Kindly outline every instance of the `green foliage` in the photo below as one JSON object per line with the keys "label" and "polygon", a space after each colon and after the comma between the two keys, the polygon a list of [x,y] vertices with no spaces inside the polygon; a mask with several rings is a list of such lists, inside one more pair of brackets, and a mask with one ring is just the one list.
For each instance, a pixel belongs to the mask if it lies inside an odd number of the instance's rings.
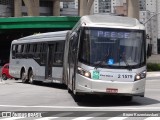
{"label": "green foliage", "polygon": [[147,66],[147,71],[160,71],[160,64],[156,63],[148,63]]}

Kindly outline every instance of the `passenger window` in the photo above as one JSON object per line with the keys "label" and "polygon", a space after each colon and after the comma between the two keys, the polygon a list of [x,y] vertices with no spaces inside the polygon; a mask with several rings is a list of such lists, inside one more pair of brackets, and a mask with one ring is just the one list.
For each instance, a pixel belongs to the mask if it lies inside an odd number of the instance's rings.
{"label": "passenger window", "polygon": [[27,44],[26,53],[29,53],[30,48],[30,44]]}
{"label": "passenger window", "polygon": [[39,53],[40,52],[41,44],[37,44],[37,48],[36,52]]}
{"label": "passenger window", "polygon": [[24,45],[21,45],[21,53],[23,53],[24,47]]}
{"label": "passenger window", "polygon": [[36,53],[37,49],[37,44],[34,44],[33,48],[33,52]]}
{"label": "passenger window", "polygon": [[41,60],[41,64],[44,65],[46,61],[46,48],[47,48],[45,43],[41,44],[40,54],[41,54],[40,58]]}
{"label": "passenger window", "polygon": [[31,43],[29,52],[32,53],[33,51],[33,43],[32,45]]}
{"label": "passenger window", "polygon": [[41,44],[35,44],[34,47],[34,58],[36,59],[40,59],[40,52]]}
{"label": "passenger window", "polygon": [[64,46],[64,42],[65,41],[56,43],[55,53],[54,51],[53,55],[54,53],[53,57],[54,55],[53,65],[57,65],[60,66],[58,65],[62,66],[63,62]]}
{"label": "passenger window", "polygon": [[12,59],[15,59],[16,47],[16,45],[12,45]]}
{"label": "passenger window", "polygon": [[18,48],[17,53],[21,53],[21,45],[18,45],[18,46],[17,50]]}
{"label": "passenger window", "polygon": [[15,53],[18,53],[18,45],[15,45]]}

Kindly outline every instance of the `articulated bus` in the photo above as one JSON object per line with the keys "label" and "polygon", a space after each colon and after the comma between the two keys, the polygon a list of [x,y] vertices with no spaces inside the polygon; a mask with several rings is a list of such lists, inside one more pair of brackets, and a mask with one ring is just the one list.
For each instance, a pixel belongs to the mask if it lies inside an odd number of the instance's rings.
{"label": "articulated bus", "polygon": [[146,40],[145,29],[144,25],[140,23],[137,19],[125,17],[118,16],[100,15],[90,15],[86,16],[83,16],[71,31],[68,32],[65,44],[65,49],[63,69],[65,83],[68,88],[68,92],[72,92],[76,101],[80,100],[82,94],[97,94],[114,95],[118,95],[123,96],[124,99],[129,101],[132,100],[133,96],[139,96],[144,97],[145,90],[146,76]]}
{"label": "articulated bus", "polygon": [[67,31],[62,31],[58,32],[52,32],[39,34],[33,35],[18,39],[13,41],[11,45],[10,58],[10,66],[9,73],[14,77],[17,79],[22,79],[22,82],[27,82],[31,83],[40,82],[48,82],[63,83],[62,79],[63,75],[63,65],[64,47]]}

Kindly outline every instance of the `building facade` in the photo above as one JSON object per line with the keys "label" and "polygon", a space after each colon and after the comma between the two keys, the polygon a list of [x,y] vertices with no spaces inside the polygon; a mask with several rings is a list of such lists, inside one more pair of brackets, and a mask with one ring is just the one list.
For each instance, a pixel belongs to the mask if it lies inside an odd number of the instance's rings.
{"label": "building facade", "polygon": [[105,13],[112,14],[118,14],[118,15],[120,14],[127,15],[126,4],[126,0],[94,0],[93,9],[94,13],[93,11],[93,14]]}
{"label": "building facade", "polygon": [[140,11],[146,11],[146,0],[139,0],[139,5]]}
{"label": "building facade", "polygon": [[13,16],[14,12],[13,11],[14,7],[13,9],[14,5],[13,6],[14,2],[13,0],[0,0],[0,17],[8,17]]}
{"label": "building facade", "polygon": [[[0,0],[0,17],[10,17],[31,16],[48,16],[61,15],[65,15],[62,13],[67,13],[66,15],[70,15],[68,16],[78,15],[78,0]],[[66,6],[68,6],[68,9],[66,9]],[[37,12],[36,14],[33,12]],[[64,9],[64,10],[62,9],[63,7]],[[31,15],[28,14],[31,13]],[[30,2],[31,4],[28,3]],[[27,7],[25,6],[28,5]],[[57,12],[58,14],[55,13]]]}
{"label": "building facade", "polygon": [[94,11],[94,14],[103,13],[111,13],[111,0],[95,0],[94,3],[94,9],[93,7]]}
{"label": "building facade", "polygon": [[159,16],[160,12],[160,1],[158,0],[142,0],[138,1],[140,2],[140,21],[144,23],[145,23],[147,33],[149,40],[150,38],[150,42],[152,45],[152,53],[155,54],[160,54],[160,14]]}

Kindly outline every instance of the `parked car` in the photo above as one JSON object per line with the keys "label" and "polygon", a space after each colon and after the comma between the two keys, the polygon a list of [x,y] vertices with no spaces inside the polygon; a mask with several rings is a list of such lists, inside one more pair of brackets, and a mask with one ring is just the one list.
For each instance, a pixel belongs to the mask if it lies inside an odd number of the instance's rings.
{"label": "parked car", "polygon": [[6,63],[2,68],[2,78],[3,80],[7,80],[9,78],[13,78],[9,73],[9,63]]}

